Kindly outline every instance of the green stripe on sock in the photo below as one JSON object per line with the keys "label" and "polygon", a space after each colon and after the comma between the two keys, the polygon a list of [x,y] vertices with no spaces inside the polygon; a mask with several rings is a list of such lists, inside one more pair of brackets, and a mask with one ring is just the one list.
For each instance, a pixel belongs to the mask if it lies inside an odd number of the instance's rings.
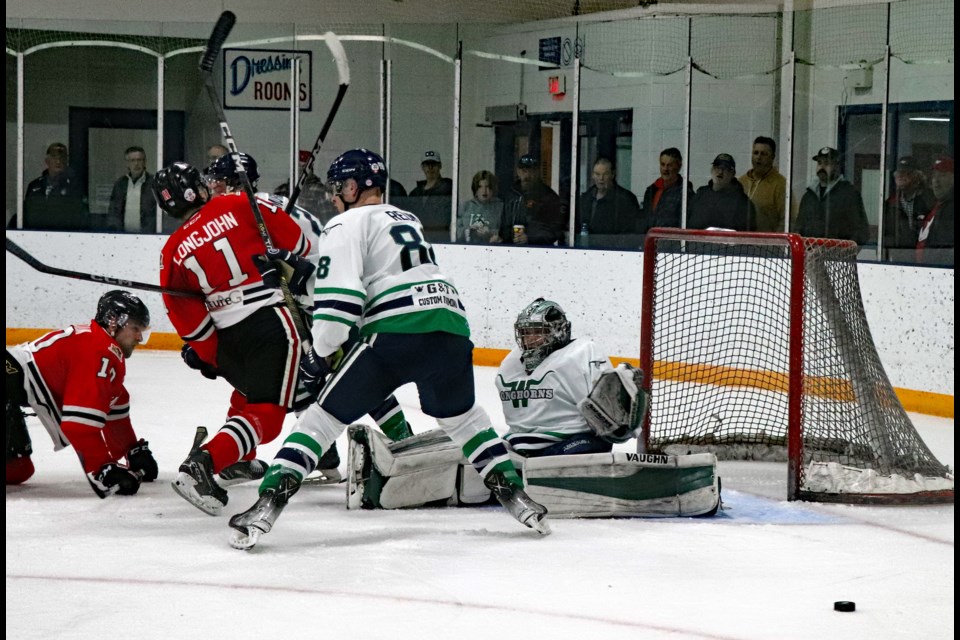
{"label": "green stripe on sock", "polygon": [[322,454],[322,448],[318,442],[307,434],[294,431],[284,440],[284,445],[291,443],[298,444],[307,448],[313,452],[319,460]]}
{"label": "green stripe on sock", "polygon": [[258,490],[258,495],[262,495],[266,490],[276,490],[279,486],[282,477],[286,475],[296,477],[298,485],[302,481],[303,475],[295,470],[275,464],[270,466],[265,475]]}
{"label": "green stripe on sock", "polygon": [[509,483],[522,489],[524,486],[523,482],[511,460],[507,459],[495,465],[491,471],[491,473],[497,471],[501,472]]}
{"label": "green stripe on sock", "polygon": [[398,412],[378,426],[389,439],[396,442],[411,437],[413,434],[402,412]]}
{"label": "green stripe on sock", "polygon": [[498,437],[491,427],[480,432],[471,438],[462,448],[463,451],[468,460],[471,459],[472,454],[481,446],[489,441],[497,439]]}

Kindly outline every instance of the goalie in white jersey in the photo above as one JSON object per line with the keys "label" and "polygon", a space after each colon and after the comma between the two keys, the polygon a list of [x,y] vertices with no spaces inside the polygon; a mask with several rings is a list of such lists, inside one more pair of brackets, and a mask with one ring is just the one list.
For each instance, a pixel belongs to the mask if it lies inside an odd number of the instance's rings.
{"label": "goalie in white jersey", "polygon": [[230,524],[237,532],[230,543],[237,548],[251,548],[272,526],[287,502],[346,426],[371,410],[398,387],[411,381],[417,385],[423,412],[435,418],[505,508],[522,524],[547,534],[546,508],[529,498],[503,441],[493,430],[487,413],[475,401],[471,341],[466,315],[455,285],[439,270],[431,244],[424,240],[422,223],[415,215],[381,203],[387,180],[386,164],[378,154],[357,148],[337,157],[327,173],[327,184],[339,213],[322,232],[314,302],[313,349],[301,360],[301,371],[306,377],[326,375],[353,326],[359,327],[362,341],[348,351],[316,400],[301,416],[272,463],[260,487],[260,498],[250,509],[231,518]]}
{"label": "goalie in white jersey", "polygon": [[526,457],[610,452],[613,444],[601,438],[587,423],[578,405],[586,398],[603,372],[611,370],[608,358],[596,356],[594,343],[588,339],[573,340],[571,333],[571,324],[561,307],[555,302],[539,298],[520,312],[515,323],[515,337],[518,346],[509,353],[500,365],[495,379],[509,431],[504,438],[517,453]]}
{"label": "goalie in white jersey", "polygon": [[[650,399],[643,387],[643,372],[623,362],[613,369],[606,357],[598,357],[592,339],[573,339],[567,316],[556,302],[538,298],[520,312],[513,328],[517,345],[501,364],[494,379],[509,432],[503,436],[522,471],[528,495],[548,508],[552,517],[669,516],[710,514],[719,506],[719,486],[713,454],[677,456],[613,452],[614,444],[623,444],[640,434]],[[452,441],[439,432],[424,432],[400,443],[390,443],[368,426],[351,426],[347,500],[348,509],[404,508],[428,505],[472,505],[485,503],[491,496]]]}

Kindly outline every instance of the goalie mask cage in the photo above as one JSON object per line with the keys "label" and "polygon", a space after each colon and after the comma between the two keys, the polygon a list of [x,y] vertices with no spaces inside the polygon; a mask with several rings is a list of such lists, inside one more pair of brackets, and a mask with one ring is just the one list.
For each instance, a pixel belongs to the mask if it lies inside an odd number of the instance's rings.
{"label": "goalie mask cage", "polygon": [[644,252],[641,342],[641,366],[646,373],[644,385],[651,394],[650,412],[638,446],[641,452],[687,453],[711,451],[721,459],[784,460],[788,461],[788,499],[856,503],[908,503],[953,502],[953,473],[935,458],[916,431],[887,378],[869,331],[859,288],[855,243],[788,234],[654,229],[647,235]]}

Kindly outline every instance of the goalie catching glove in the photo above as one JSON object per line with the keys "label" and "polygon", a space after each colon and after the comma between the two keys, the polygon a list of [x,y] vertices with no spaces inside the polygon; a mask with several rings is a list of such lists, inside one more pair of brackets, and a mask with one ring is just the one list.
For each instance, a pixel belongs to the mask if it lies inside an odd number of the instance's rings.
{"label": "goalie catching glove", "polygon": [[644,374],[642,370],[622,362],[615,369],[604,371],[595,383],[587,397],[578,404],[581,413],[590,428],[602,439],[612,443],[621,443],[637,436],[640,432],[649,407],[649,393],[641,388]]}
{"label": "goalie catching glove", "polygon": [[281,288],[281,277],[285,277],[288,283],[290,293],[296,296],[307,295],[307,283],[314,272],[315,266],[308,260],[284,249],[270,248],[263,254],[253,256],[254,264],[260,273],[265,285],[272,288]]}

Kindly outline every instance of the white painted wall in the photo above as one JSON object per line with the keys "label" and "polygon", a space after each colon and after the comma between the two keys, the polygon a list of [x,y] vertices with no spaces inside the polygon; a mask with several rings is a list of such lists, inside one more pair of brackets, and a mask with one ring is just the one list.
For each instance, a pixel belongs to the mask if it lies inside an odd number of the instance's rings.
{"label": "white painted wall", "polygon": [[[572,320],[574,335],[594,337],[601,352],[622,357],[639,357],[642,253],[445,245],[435,245],[438,262],[455,281],[462,294],[477,347],[508,349],[513,346],[513,322],[520,309],[540,295],[560,302]],[[859,264],[862,295],[873,337],[894,386],[954,395],[954,269],[915,268],[886,265]],[[158,282],[159,253],[165,239],[157,236],[19,232],[8,232],[8,236],[49,266],[152,283]],[[111,286],[40,274],[8,252],[6,259],[6,327],[53,328],[91,319],[98,297]],[[141,293],[152,314],[156,331],[172,331],[158,294]]]}

